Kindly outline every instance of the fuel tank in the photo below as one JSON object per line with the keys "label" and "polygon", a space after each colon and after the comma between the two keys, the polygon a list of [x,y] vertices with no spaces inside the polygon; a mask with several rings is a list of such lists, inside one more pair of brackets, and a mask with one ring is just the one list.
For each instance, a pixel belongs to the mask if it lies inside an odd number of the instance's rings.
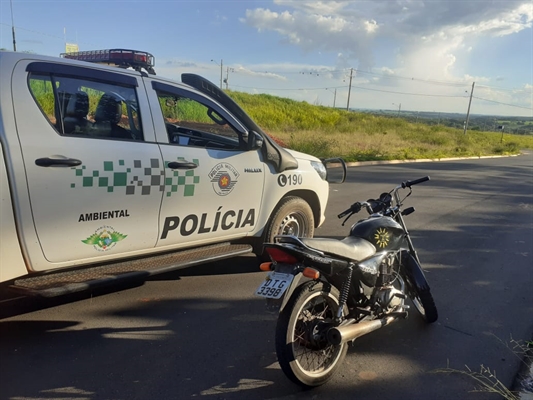
{"label": "fuel tank", "polygon": [[398,249],[402,246],[405,234],[405,233],[400,224],[390,217],[375,214],[371,216],[367,219],[359,221],[352,226],[350,232],[350,236],[363,238],[375,245],[377,251],[390,250],[394,250]]}

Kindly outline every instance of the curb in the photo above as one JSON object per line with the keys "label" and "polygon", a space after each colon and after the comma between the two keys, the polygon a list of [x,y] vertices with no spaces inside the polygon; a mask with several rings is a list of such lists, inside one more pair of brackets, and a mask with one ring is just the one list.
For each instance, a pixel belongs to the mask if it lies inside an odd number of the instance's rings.
{"label": "curb", "polygon": [[533,365],[529,365],[529,372],[525,374],[523,379],[517,383],[515,387],[518,395],[518,399],[523,400],[533,400]]}
{"label": "curb", "polygon": [[[388,164],[398,164],[409,163],[428,162],[451,161],[465,160],[482,159],[500,158],[511,157],[516,157],[520,155],[518,154],[514,155],[501,155],[489,156],[467,157],[438,158],[430,159],[424,159],[402,160],[391,160],[371,161],[349,162],[345,163],[347,167],[358,166],[381,165]],[[331,166],[340,166],[340,164],[332,163]]]}
{"label": "curb", "polygon": [[518,372],[515,378],[515,382],[511,389],[517,394],[517,400],[533,400],[533,347],[528,347],[525,352],[523,359],[522,368]]}

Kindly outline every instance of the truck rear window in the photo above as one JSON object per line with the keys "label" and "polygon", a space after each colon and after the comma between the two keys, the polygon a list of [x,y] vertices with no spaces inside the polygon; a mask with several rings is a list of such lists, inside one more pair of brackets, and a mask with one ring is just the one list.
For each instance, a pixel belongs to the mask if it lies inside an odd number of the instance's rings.
{"label": "truck rear window", "polygon": [[61,135],[130,140],[143,140],[143,135],[139,108],[135,88],[90,80],[42,73],[30,73],[29,80],[29,88],[36,102],[48,120]]}

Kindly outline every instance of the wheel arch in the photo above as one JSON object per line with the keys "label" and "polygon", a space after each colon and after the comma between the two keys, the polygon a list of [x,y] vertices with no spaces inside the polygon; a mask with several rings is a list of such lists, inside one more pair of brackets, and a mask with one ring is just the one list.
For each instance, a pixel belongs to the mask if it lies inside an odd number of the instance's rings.
{"label": "wheel arch", "polygon": [[294,190],[286,193],[278,202],[274,208],[273,211],[277,209],[282,201],[287,197],[299,197],[306,201],[309,205],[313,213],[314,221],[314,228],[317,229],[320,223],[321,211],[322,213],[320,202],[318,197],[316,193],[310,190],[299,189],[301,190]]}

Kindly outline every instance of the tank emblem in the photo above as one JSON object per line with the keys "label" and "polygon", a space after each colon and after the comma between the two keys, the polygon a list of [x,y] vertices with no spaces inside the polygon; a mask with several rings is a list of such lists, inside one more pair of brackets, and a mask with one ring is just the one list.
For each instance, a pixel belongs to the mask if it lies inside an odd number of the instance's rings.
{"label": "tank emblem", "polygon": [[377,245],[381,248],[385,248],[388,244],[390,239],[390,235],[385,228],[381,228],[376,231],[374,238]]}

